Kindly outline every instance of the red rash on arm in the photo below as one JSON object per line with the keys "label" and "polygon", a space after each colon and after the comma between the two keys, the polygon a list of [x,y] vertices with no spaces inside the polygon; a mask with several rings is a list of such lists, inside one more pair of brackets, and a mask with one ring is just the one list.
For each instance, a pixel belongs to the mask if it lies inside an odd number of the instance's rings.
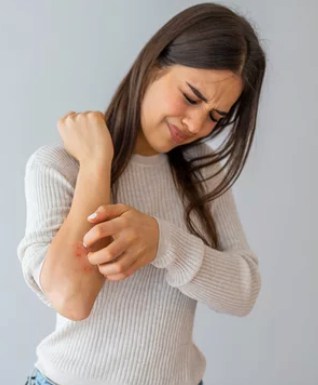
{"label": "red rash on arm", "polygon": [[80,243],[76,244],[75,255],[80,258],[82,258],[86,256],[87,256],[88,252],[89,252],[88,249],[85,248],[82,243],[78,242]]}
{"label": "red rash on arm", "polygon": [[94,267],[86,258],[89,252],[89,250],[85,248],[81,242],[79,242],[79,243],[75,245],[75,255],[78,259],[81,267],[84,272],[90,272],[95,269],[94,268]]}

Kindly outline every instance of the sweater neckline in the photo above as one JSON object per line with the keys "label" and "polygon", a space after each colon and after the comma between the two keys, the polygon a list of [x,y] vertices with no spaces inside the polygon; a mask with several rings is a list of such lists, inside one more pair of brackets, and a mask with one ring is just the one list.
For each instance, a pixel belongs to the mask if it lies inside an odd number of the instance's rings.
{"label": "sweater neckline", "polygon": [[159,153],[154,155],[148,156],[141,155],[136,153],[133,153],[131,159],[132,162],[134,163],[146,165],[152,165],[161,164],[167,160],[167,158],[168,158],[166,153]]}

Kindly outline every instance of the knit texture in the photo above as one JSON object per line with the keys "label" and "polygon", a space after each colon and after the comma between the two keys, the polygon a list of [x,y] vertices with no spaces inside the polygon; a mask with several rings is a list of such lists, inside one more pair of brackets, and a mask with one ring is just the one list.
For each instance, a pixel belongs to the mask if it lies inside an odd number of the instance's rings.
{"label": "knit texture", "polygon": [[[203,377],[206,367],[206,359],[193,340],[193,325],[197,302],[204,304],[214,311],[242,317],[251,312],[260,290],[261,284],[258,259],[249,246],[240,221],[231,189],[208,205],[215,219],[220,242],[219,250],[206,246],[202,239],[188,232],[184,218],[184,206],[174,184],[166,153],[147,157],[135,153],[119,180],[118,201],[113,203],[125,203],[157,219],[159,226],[159,244],[156,256],[152,263],[138,270],[128,278],[118,281],[106,281],[97,297],[89,317],[80,321],[70,320],[57,313],[55,330],[44,338],[36,348],[37,359],[34,365],[45,375],[59,385],[197,385]],[[26,225],[24,236],[16,249],[26,283],[37,295],[42,302],[54,310],[41,288],[39,281],[39,273],[49,245],[70,210],[80,164],[59,144],[43,145],[32,153],[27,161],[25,171]],[[189,156],[203,155],[213,151],[207,144],[202,144],[197,148],[188,150]],[[192,213],[192,218],[196,229],[204,233],[203,227],[197,215]],[[207,191],[211,191],[216,182],[216,177],[203,183]],[[211,175],[211,169],[204,169],[203,176]]]}

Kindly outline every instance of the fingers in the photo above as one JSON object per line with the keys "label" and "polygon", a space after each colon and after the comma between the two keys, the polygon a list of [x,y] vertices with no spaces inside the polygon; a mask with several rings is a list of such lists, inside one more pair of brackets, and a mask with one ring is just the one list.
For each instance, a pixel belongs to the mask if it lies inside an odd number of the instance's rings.
{"label": "fingers", "polygon": [[97,224],[93,227],[84,235],[83,239],[83,243],[84,247],[88,248],[92,246],[95,242],[99,241],[101,238],[105,238],[108,236],[114,236],[118,233],[123,229],[124,225],[121,218],[115,218],[110,220],[102,222]]}
{"label": "fingers", "polygon": [[69,112],[60,118],[59,120],[63,120],[67,117],[78,113],[74,112],[76,111],[69,111]]}
{"label": "fingers", "polygon": [[90,263],[97,265],[99,270],[105,277],[110,279],[109,275],[113,276],[116,275],[112,280],[122,279],[134,273],[140,265],[140,260],[139,255],[135,252],[128,251],[127,246],[124,245],[124,240],[120,241],[116,240],[104,249],[97,251],[99,252],[89,253],[87,257]]}
{"label": "fingers", "polygon": [[139,260],[137,259],[132,263],[128,269],[122,272],[112,273],[113,274],[108,273],[104,274],[100,269],[101,274],[103,274],[107,280],[116,281],[124,279],[130,276],[136,272],[142,266]]}
{"label": "fingers", "polygon": [[88,220],[93,223],[99,222],[109,218],[113,218],[122,215],[122,214],[130,209],[130,207],[126,205],[120,203],[118,204],[112,204],[102,205],[98,207],[96,211],[87,217],[87,221]]}
{"label": "fingers", "polygon": [[[87,258],[92,265],[97,265],[100,272],[109,280],[120,280],[126,278],[134,273],[137,269],[142,267],[141,259],[138,257],[141,253],[131,252],[131,245],[135,243],[136,235],[133,231],[127,231],[130,227],[132,215],[136,212],[132,207],[121,203],[115,204],[107,204],[99,206],[96,211],[86,218],[95,226],[87,232],[83,238],[83,243],[88,247],[93,243],[103,237],[111,236],[114,240],[104,249],[88,254]],[[125,212],[132,210],[131,215],[123,215]],[[127,248],[130,248],[129,253]]]}
{"label": "fingers", "polygon": [[68,117],[76,115],[76,112],[72,111],[69,112],[60,118],[58,119],[57,123],[57,127],[59,131],[61,130],[64,124],[64,120]]}
{"label": "fingers", "polygon": [[125,274],[136,261],[135,256],[134,256],[129,253],[124,253],[113,263],[106,263],[98,265],[98,268],[101,273],[105,276],[111,275],[114,274]]}
{"label": "fingers", "polygon": [[105,119],[105,115],[101,111],[97,111],[87,110],[88,111],[80,112],[78,113],[74,111],[70,111],[68,112],[60,118],[59,117],[58,122],[62,122],[64,120],[68,117],[74,116],[75,115],[84,114],[88,114],[92,113],[99,117],[103,117],[101,118]]}
{"label": "fingers", "polygon": [[117,239],[112,242],[106,247],[102,249],[95,252],[91,252],[87,254],[87,257],[90,263],[94,265],[98,265],[111,262],[113,261],[125,252],[127,251],[128,245],[127,239],[123,237]]}

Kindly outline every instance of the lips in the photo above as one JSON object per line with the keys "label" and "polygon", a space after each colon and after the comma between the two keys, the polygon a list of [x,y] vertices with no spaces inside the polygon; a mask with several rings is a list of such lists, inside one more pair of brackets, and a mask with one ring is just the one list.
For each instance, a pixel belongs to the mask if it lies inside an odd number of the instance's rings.
{"label": "lips", "polygon": [[177,127],[173,125],[168,123],[169,128],[172,135],[174,139],[174,140],[178,142],[183,141],[189,138],[189,136],[185,134],[177,128]]}

